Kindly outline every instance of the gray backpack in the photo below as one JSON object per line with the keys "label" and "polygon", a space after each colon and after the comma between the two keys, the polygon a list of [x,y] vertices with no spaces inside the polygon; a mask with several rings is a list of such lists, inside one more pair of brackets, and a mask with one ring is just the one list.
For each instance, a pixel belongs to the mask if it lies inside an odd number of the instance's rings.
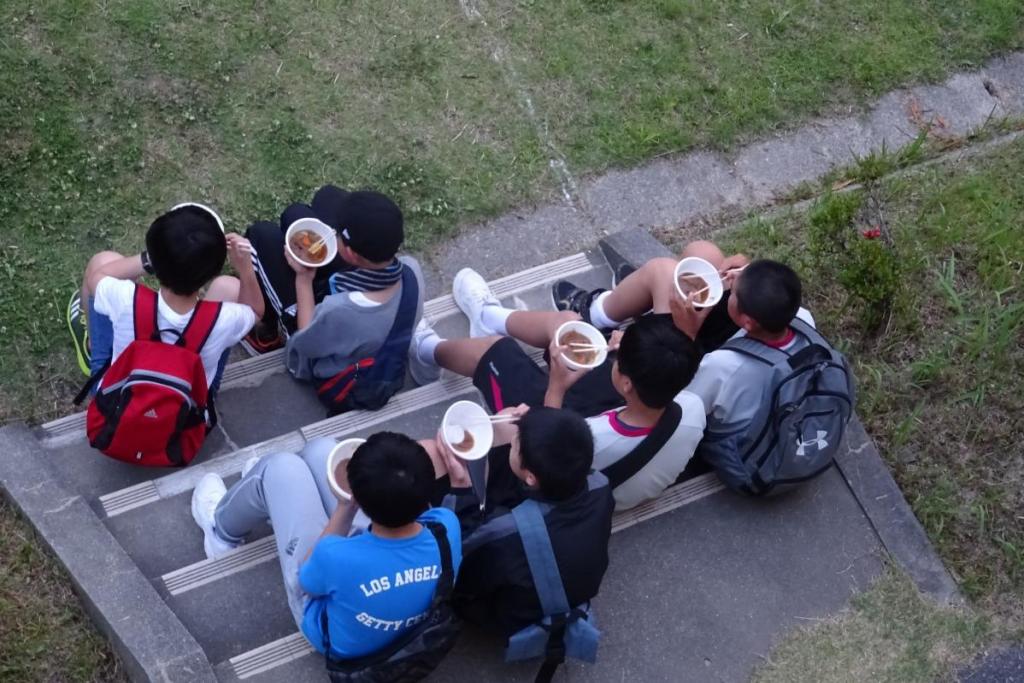
{"label": "gray backpack", "polygon": [[813,478],[829,467],[840,445],[853,410],[855,395],[853,378],[845,358],[837,351],[810,325],[799,319],[794,319],[790,326],[809,341],[807,346],[791,354],[746,337],[738,337],[730,340],[721,347],[753,358],[772,367],[766,400],[743,433],[725,437],[707,437],[700,452],[716,469],[720,477],[732,489],[754,495],[765,495]]}

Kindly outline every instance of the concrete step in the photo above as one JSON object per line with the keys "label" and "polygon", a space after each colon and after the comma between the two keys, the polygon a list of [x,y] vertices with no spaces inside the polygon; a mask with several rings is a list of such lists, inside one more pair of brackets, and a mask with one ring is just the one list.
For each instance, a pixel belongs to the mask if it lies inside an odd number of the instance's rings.
{"label": "concrete step", "polygon": [[[280,371],[280,356],[267,356],[232,364],[221,397],[221,422],[197,460],[184,470],[148,470],[117,463],[91,450],[81,437],[81,417],[71,416],[32,432],[24,428],[0,430],[0,483],[67,568],[134,678],[167,681],[246,681],[323,680],[323,664],[298,634],[288,612],[270,527],[257,530],[248,544],[217,560],[205,560],[201,535],[190,518],[190,490],[205,472],[218,472],[231,484],[249,457],[300,449],[310,438],[364,435],[387,428],[418,436],[432,434],[449,402],[475,393],[468,379],[445,376],[435,383],[402,391],[380,411],[351,413],[326,419],[310,390]],[[742,680],[787,627],[832,614],[882,570],[885,551],[874,529],[906,529],[916,522],[863,431],[857,428],[844,459],[858,459],[852,480],[833,469],[792,495],[769,501],[749,500],[724,492],[716,477],[707,474],[674,487],[656,500],[615,517],[610,568],[595,606],[605,636],[598,667],[568,664],[560,678],[572,680]],[[566,276],[587,288],[609,285],[611,273],[603,254],[637,263],[666,251],[645,233],[610,237],[596,250],[532,269],[491,283],[507,306],[521,302],[533,309],[550,308],[549,283]],[[504,665],[499,643],[468,630],[431,681],[464,681],[468,670],[479,680],[532,680],[537,664]],[[449,297],[437,297],[426,308],[442,336],[465,336],[468,325]],[[909,547],[915,560],[931,551],[919,528]],[[856,490],[869,490],[873,498],[858,497]],[[871,464],[860,466],[867,452]]]}
{"label": "concrete step", "polygon": [[[681,501],[675,510],[661,510],[661,498],[646,510],[660,516],[655,524],[634,525],[617,516],[610,552],[613,559],[594,609],[603,634],[599,664],[593,667],[569,663],[565,679],[604,682],[628,680],[738,681],[747,678],[752,661],[768,651],[778,627],[820,618],[840,606],[851,592],[861,590],[883,567],[876,538],[838,472],[831,471],[798,493],[765,504],[722,491],[711,474],[678,486]],[[246,592],[232,600],[216,593],[217,582],[175,597],[186,601],[169,603],[194,635],[203,621],[198,641],[215,662],[219,679],[258,682],[322,679],[323,661],[294,629],[285,605],[276,561],[240,572],[222,585],[246,585]],[[501,659],[501,642],[469,634],[430,681],[464,681],[468,670],[481,681],[530,681],[537,663],[509,667]],[[238,644],[237,628],[227,637],[218,615],[246,609],[245,601],[272,589],[281,591],[278,599],[267,594],[259,625],[251,628],[256,647],[217,660]],[[202,603],[219,607],[197,613]],[[275,638],[258,641],[276,630]]]}
{"label": "concrete step", "polygon": [[[542,291],[544,286],[562,278],[580,278],[606,266],[596,250],[589,253],[580,253],[541,265],[492,281],[491,288],[500,299],[511,299],[533,290]],[[226,366],[221,389],[242,389],[260,385],[267,375],[283,371],[284,354],[282,349],[262,355],[232,363]],[[85,425],[85,415],[84,410],[46,423],[40,427],[40,439],[45,445],[53,447],[81,438]],[[424,316],[438,328],[439,333],[454,336],[464,336],[453,334],[462,327],[458,323],[449,331],[442,321],[455,317],[461,318],[461,313],[450,293],[444,293],[424,303]],[[610,280],[610,276],[599,278],[605,287]],[[229,406],[229,401],[223,401],[225,406]]]}

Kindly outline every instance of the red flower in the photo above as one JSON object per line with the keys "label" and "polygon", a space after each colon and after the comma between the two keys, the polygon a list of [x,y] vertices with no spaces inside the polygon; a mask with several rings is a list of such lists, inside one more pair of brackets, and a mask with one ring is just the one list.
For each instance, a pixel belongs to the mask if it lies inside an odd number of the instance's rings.
{"label": "red flower", "polygon": [[862,231],[863,237],[867,239],[876,239],[881,237],[881,228],[873,228],[866,230]]}

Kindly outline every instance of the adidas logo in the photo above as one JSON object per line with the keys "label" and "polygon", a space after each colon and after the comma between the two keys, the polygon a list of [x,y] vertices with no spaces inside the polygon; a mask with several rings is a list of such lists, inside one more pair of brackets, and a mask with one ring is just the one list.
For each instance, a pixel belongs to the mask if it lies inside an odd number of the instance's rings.
{"label": "adidas logo", "polygon": [[153,419],[157,419],[158,415],[155,409],[151,408],[151,409],[147,411],[142,415],[145,417]]}

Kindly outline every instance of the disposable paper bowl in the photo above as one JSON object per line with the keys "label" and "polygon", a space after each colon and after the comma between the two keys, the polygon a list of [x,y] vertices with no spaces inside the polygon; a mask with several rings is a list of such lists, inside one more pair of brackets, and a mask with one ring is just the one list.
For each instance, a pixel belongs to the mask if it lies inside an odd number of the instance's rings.
{"label": "disposable paper bowl", "polygon": [[[477,460],[485,457],[491,449],[493,441],[493,428],[487,412],[479,405],[471,401],[462,400],[454,403],[448,408],[443,418],[441,429],[443,438],[448,447],[463,460]],[[474,441],[473,447],[469,452],[456,449],[450,438],[451,427],[461,428],[470,434]],[[455,431],[461,436],[462,432],[457,428]]]}
{"label": "disposable paper bowl", "polygon": [[335,470],[338,464],[342,461],[350,459],[357,448],[367,440],[360,438],[351,438],[342,441],[336,445],[327,458],[326,471],[327,479],[331,488],[337,496],[345,500],[351,500],[351,494],[342,489],[337,482],[334,475]]}
{"label": "disposable paper bowl", "polygon": [[569,321],[558,327],[555,333],[555,338],[561,345],[561,339],[563,335],[571,331],[577,332],[585,336],[589,342],[598,347],[598,352],[593,362],[589,364],[583,364],[574,360],[563,353],[562,356],[568,366],[575,369],[593,369],[604,363],[607,357],[607,342],[599,330],[592,326],[581,321]]}
{"label": "disposable paper bowl", "polygon": [[[332,228],[316,218],[302,218],[293,222],[287,229],[285,237],[285,246],[291,256],[302,265],[312,268],[317,268],[332,262],[337,254],[337,239],[336,234]],[[319,237],[324,239],[327,250],[327,257],[321,263],[314,263],[301,259],[292,248],[291,239],[296,233],[303,230],[307,230],[316,233]]]}
{"label": "disposable paper bowl", "polygon": [[706,308],[714,306],[721,300],[724,290],[722,279],[717,269],[710,263],[703,259],[695,257],[688,257],[679,261],[674,272],[674,284],[677,292],[686,299],[686,294],[681,287],[679,280],[681,276],[690,275],[701,278],[709,286],[708,295],[704,303],[693,302],[693,306],[697,308]]}
{"label": "disposable paper bowl", "polygon": [[171,208],[171,212],[177,209],[190,206],[199,208],[207,212],[213,216],[223,233],[225,233],[225,227],[221,218],[218,213],[208,206],[204,204],[193,202],[186,202],[175,205]]}

